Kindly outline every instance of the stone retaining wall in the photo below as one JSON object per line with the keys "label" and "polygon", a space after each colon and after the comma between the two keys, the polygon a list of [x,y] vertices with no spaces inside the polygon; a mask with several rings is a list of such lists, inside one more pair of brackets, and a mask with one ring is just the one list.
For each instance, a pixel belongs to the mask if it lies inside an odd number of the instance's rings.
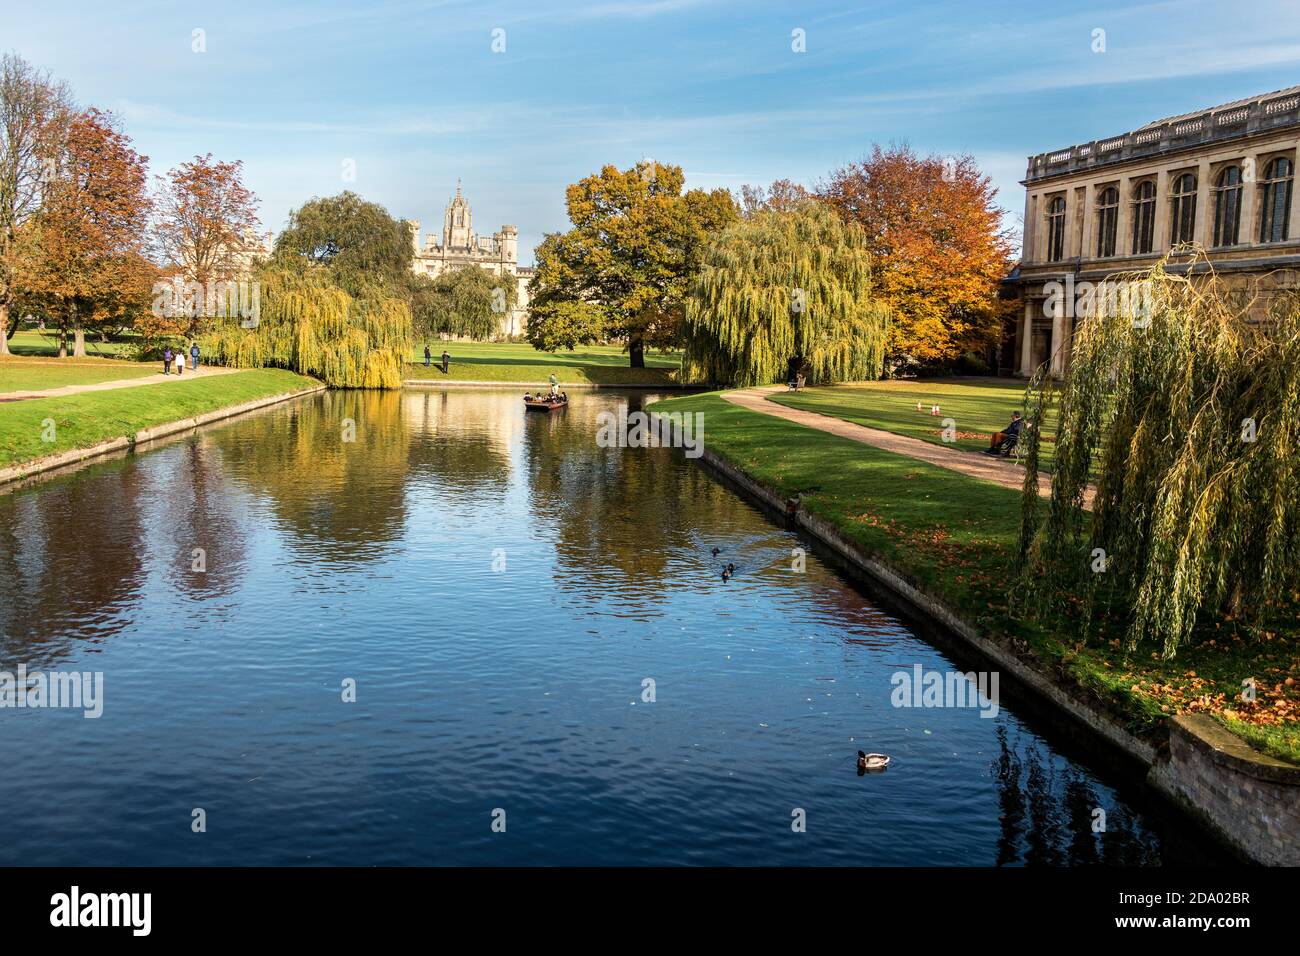
{"label": "stone retaining wall", "polygon": [[1271,865],[1300,866],[1300,768],[1259,753],[1205,714],[1173,717],[1169,722],[1169,745],[1167,757],[1152,766],[1147,782],[1184,806],[1195,817],[1252,860]]}

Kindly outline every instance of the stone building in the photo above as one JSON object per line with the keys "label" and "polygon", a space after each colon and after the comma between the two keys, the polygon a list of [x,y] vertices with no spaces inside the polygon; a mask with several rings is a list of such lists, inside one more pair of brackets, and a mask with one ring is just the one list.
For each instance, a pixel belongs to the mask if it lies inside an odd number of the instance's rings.
{"label": "stone building", "polygon": [[516,303],[503,315],[499,335],[504,337],[521,335],[525,329],[528,300],[527,284],[534,273],[534,268],[518,266],[518,229],[513,225],[504,225],[490,237],[477,237],[472,224],[472,208],[462,195],[459,179],[455,195],[446,207],[441,234],[428,233],[420,242],[420,222],[406,219],[411,231],[414,250],[413,269],[434,279],[446,271],[472,266],[482,268],[513,283],[516,290]]}
{"label": "stone building", "polygon": [[[1002,371],[1027,376],[1046,360],[1058,375],[1066,366],[1077,310],[1054,308],[1048,304],[1057,291],[1101,282],[1112,275],[1149,268],[1175,247],[1192,242],[1205,249],[1212,268],[1229,283],[1266,300],[1270,292],[1296,288],[1300,277],[1300,195],[1294,184],[1300,133],[1300,86],[1156,121],[1127,133],[1028,158],[1022,259],[1003,287],[1019,296],[1022,307],[1012,329],[1005,330]],[[1191,256],[1174,257],[1167,271],[1187,271]]]}

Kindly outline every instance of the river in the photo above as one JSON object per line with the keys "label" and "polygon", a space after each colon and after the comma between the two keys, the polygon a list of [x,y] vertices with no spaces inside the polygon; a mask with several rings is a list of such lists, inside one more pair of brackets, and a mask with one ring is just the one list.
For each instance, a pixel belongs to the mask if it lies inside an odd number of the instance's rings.
{"label": "river", "polygon": [[[525,414],[517,392],[453,390],[318,394],[0,496],[0,669],[102,673],[102,716],[55,708],[0,709],[0,803],[5,818],[2,864],[609,864],[1052,865],[1094,862],[1153,864],[1196,857],[1201,840],[1127,782],[1111,779],[1067,738],[1037,725],[1004,691],[997,707],[893,707],[894,674],[957,670],[958,664],[811,553],[798,570],[799,540],[674,449],[597,447],[597,413],[653,400],[642,393],[578,393],[565,411]],[[892,756],[885,772],[857,774],[858,749]]]}

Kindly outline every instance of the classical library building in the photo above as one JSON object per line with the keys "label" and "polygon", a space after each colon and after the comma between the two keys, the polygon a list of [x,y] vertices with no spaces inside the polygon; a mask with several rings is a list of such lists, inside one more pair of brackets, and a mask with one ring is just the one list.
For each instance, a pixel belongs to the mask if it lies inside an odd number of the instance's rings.
{"label": "classical library building", "polygon": [[1192,243],[1204,249],[1210,264],[1192,265],[1192,255],[1177,254],[1166,267],[1170,273],[1210,267],[1228,283],[1258,297],[1256,306],[1264,308],[1271,293],[1300,286],[1300,198],[1295,187],[1295,168],[1300,137],[1300,86],[1154,122],[1128,133],[1028,158],[1022,260],[1003,286],[1022,301],[1017,320],[1006,331],[1000,364],[1004,373],[1029,375],[1046,361],[1057,374],[1067,365],[1076,309],[1050,307],[1053,297],[1087,282],[1095,286],[1112,275],[1148,269],[1176,247]]}

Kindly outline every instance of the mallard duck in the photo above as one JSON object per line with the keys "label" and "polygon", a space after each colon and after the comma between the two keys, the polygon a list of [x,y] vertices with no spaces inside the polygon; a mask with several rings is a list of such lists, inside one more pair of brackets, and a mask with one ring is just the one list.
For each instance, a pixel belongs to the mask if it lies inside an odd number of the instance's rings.
{"label": "mallard duck", "polygon": [[874,770],[881,770],[887,767],[890,762],[890,757],[886,755],[876,753],[868,754],[860,750],[858,753],[857,767],[859,771]]}

